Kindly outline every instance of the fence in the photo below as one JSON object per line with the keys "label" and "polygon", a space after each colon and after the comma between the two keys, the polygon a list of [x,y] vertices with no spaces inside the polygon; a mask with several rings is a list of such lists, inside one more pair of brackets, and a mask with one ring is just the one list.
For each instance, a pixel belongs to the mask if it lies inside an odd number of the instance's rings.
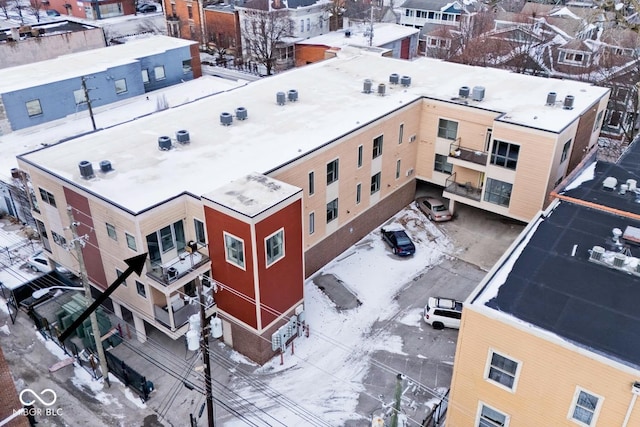
{"label": "fence", "polygon": [[446,419],[446,415],[448,407],[449,388],[441,399],[435,406],[429,415],[425,419],[422,424],[422,427],[438,427],[443,426]]}

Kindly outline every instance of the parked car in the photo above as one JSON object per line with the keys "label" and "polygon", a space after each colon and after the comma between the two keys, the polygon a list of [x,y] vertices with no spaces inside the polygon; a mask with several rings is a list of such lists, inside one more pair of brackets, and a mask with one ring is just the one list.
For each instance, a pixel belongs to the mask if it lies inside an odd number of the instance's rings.
{"label": "parked car", "polygon": [[137,12],[140,13],[150,13],[157,12],[157,7],[155,4],[145,3],[146,4],[142,4],[137,7]]}
{"label": "parked car", "polygon": [[445,327],[459,329],[463,307],[463,303],[450,298],[434,297],[430,297],[427,304],[424,309],[423,317],[425,322],[430,325],[435,329],[442,329]]}
{"label": "parked car", "polygon": [[[41,272],[46,273],[50,272],[54,269],[49,262],[48,258],[45,256],[43,252],[39,252],[30,256],[27,261],[27,266],[35,272]],[[74,278],[76,277],[74,273],[64,267],[58,266],[56,269],[57,272],[64,276],[68,278]]]}
{"label": "parked car", "polygon": [[389,228],[385,229],[384,226],[381,230],[382,237],[391,248],[394,254],[401,256],[412,256],[415,252],[415,246],[404,230],[397,228]]}
{"label": "parked car", "polygon": [[442,201],[436,198],[428,197],[420,197],[416,199],[417,207],[432,221],[438,222],[451,220],[452,216],[450,212],[447,208]]}
{"label": "parked car", "polygon": [[61,16],[59,12],[53,9],[48,9],[50,10],[46,10],[46,15],[50,17],[56,17]]}

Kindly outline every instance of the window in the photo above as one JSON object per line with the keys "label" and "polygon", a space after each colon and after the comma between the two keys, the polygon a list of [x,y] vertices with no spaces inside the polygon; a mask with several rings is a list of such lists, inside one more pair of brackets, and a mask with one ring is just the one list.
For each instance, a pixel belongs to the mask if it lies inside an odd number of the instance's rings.
{"label": "window", "polygon": [[127,88],[126,79],[117,79],[119,80],[115,80],[115,88],[116,94],[126,93],[127,92]]}
{"label": "window", "polygon": [[37,99],[26,102],[26,106],[27,112],[29,117],[37,116],[42,114],[42,110],[41,105],[39,99]]}
{"label": "window", "polygon": [[242,240],[228,233],[224,232],[224,236],[226,257],[226,261],[239,267],[243,269],[245,268],[244,253],[244,244]]}
{"label": "window", "polygon": [[66,244],[67,243],[65,237],[52,231],[52,233],[51,231],[53,241],[57,244],[64,247]]}
{"label": "window", "polygon": [[383,142],[383,135],[380,135],[373,140],[373,154],[372,158],[374,158],[374,159],[378,157],[382,154]]}
{"label": "window", "polygon": [[483,404],[481,404],[478,427],[498,427],[507,426],[507,416],[500,412]]}
{"label": "window", "polygon": [[108,236],[114,240],[117,240],[117,236],[115,226],[111,224],[107,223],[106,222],[106,227]]}
{"label": "window", "polygon": [[85,93],[83,89],[78,89],[73,92],[76,105],[79,105],[87,102],[87,99]]}
{"label": "window", "polygon": [[458,123],[454,121],[444,119],[440,119],[438,127],[438,137],[447,139],[451,140],[455,140],[457,137]]}
{"label": "window", "polygon": [[372,176],[371,179],[371,194],[373,194],[379,191],[380,189],[380,184],[381,172],[378,172],[378,173]]}
{"label": "window", "polygon": [[328,223],[336,219],[338,215],[338,200],[337,198],[326,204],[326,222]]}
{"label": "window", "polygon": [[362,186],[359,182],[356,187],[356,204],[359,204],[361,201],[361,188]]}
{"label": "window", "polygon": [[[118,269],[116,269],[116,274],[118,278],[123,275],[123,271],[122,271]],[[124,286],[127,286],[126,280],[127,279],[123,280],[121,284]]]}
{"label": "window", "polygon": [[434,170],[440,172],[448,174],[452,174],[453,165],[447,162],[448,156],[444,155],[436,154],[435,157]]}
{"label": "window", "polygon": [[192,7],[193,6],[189,5],[187,6],[188,18],[188,19],[192,20],[193,18],[193,12]]}
{"label": "window", "polygon": [[139,281],[137,279],[136,281],[135,280],[136,284],[137,293],[141,296],[145,298],[146,298],[146,292],[145,285]]}
{"label": "window", "polygon": [[567,159],[572,140],[569,140],[564,144],[561,159],[561,163],[565,161]]}
{"label": "window", "polygon": [[155,79],[158,80],[164,80],[166,76],[165,75],[165,71],[164,66],[156,66],[155,68],[154,66],[154,71]]}
{"label": "window", "polygon": [[142,69],[141,72],[142,80],[144,84],[149,83],[149,73],[147,69]]}
{"label": "window", "polygon": [[592,132],[594,132],[599,128],[602,118],[604,111],[605,110],[602,110],[598,112],[593,128]]}
{"label": "window", "polygon": [[160,230],[160,240],[163,252],[169,251],[175,247],[171,226],[166,226]]}
{"label": "window", "polygon": [[396,163],[396,173],[395,178],[399,180],[401,168],[401,161],[399,158]]}
{"label": "window", "polygon": [[487,378],[510,389],[514,389],[514,387],[519,363],[492,351],[490,353],[491,358],[487,375]]}
{"label": "window", "polygon": [[318,21],[318,25],[320,29],[323,29],[323,18],[321,17],[319,17]]}
{"label": "window", "polygon": [[186,60],[182,61],[182,68],[183,74],[186,74],[192,71],[191,59]]}
{"label": "window", "polygon": [[269,266],[284,257],[284,230],[280,229],[275,233],[265,239],[266,265]]}
{"label": "window", "polygon": [[300,32],[304,32],[304,21],[303,18],[300,22]]}
{"label": "window", "polygon": [[363,161],[363,146],[359,144],[358,149],[357,160],[357,164],[358,168],[362,167]]}
{"label": "window", "polygon": [[137,247],[135,237],[130,234],[125,232],[125,236],[127,244],[127,246],[131,249],[135,251],[137,250]]}
{"label": "window", "polygon": [[308,17],[306,20],[307,27],[307,31],[310,31],[310,20]]}
{"label": "window", "polygon": [[339,170],[339,160],[337,159],[327,164],[327,185],[328,185],[338,180],[339,176],[338,172]]}
{"label": "window", "polygon": [[314,173],[313,171],[308,173],[310,174],[308,175],[309,179],[309,194],[310,196],[314,194],[315,190],[315,182]]}
{"label": "window", "polygon": [[595,425],[596,412],[599,406],[600,398],[582,389],[578,388],[576,393],[570,414],[570,418],[576,421],[580,424],[587,426]]}
{"label": "window", "polygon": [[312,211],[309,215],[309,233],[310,235],[314,233],[315,231],[315,213],[313,212]]}
{"label": "window", "polygon": [[56,207],[56,203],[55,198],[53,194],[39,187],[39,191],[42,201],[54,207]]}
{"label": "window", "polygon": [[519,145],[513,144],[498,140],[494,140],[491,156],[491,164],[504,167],[508,169],[515,170],[516,168],[519,152]]}
{"label": "window", "polygon": [[399,129],[399,133],[398,144],[402,144],[403,140],[404,126],[404,124],[400,124]]}
{"label": "window", "polygon": [[204,223],[198,219],[194,219],[194,224],[196,239],[197,242],[202,244],[206,244],[206,237]]}
{"label": "window", "polygon": [[507,207],[509,206],[510,199],[512,187],[512,184],[489,178],[487,178],[487,182],[485,190],[484,200],[488,202]]}

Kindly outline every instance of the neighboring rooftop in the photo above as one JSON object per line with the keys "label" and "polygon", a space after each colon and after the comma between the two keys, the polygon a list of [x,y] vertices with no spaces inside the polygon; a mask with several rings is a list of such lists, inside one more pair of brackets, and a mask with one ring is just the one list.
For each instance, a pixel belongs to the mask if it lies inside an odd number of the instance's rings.
{"label": "neighboring rooftop", "polygon": [[[297,44],[320,45],[332,47],[353,46],[369,46],[369,35],[368,31],[370,27],[367,23],[338,31],[332,31],[322,35],[298,41]],[[383,46],[391,42],[409,37],[414,34],[418,34],[419,30],[411,27],[388,23],[375,23],[373,34],[371,41],[371,46]],[[349,36],[345,35],[349,31]]]}
{"label": "neighboring rooftop", "polygon": [[12,37],[11,28],[21,28],[25,31],[20,32],[27,38],[32,38],[33,36],[31,32],[26,30],[27,27],[33,30],[38,30],[38,37],[44,37],[73,32],[85,31],[89,29],[94,29],[99,27],[62,18],[53,22],[43,22],[25,27],[24,26],[20,27],[12,26],[0,27],[0,42],[5,42]]}
{"label": "neighboring rooftop", "polygon": [[[359,128],[423,97],[455,103],[493,112],[498,120],[559,133],[609,91],[581,82],[533,77],[491,68],[473,67],[425,58],[409,61],[375,56],[353,48],[340,50],[338,57],[275,75],[220,94],[21,156],[23,160],[30,162],[89,192],[136,214],[184,192],[200,196],[242,176],[255,172],[266,174]],[[173,136],[180,129],[190,133],[190,144],[174,144],[171,150],[159,150],[158,137]],[[570,94],[576,97],[572,109],[563,109],[561,101],[554,106],[545,106],[548,92],[556,92],[560,98]],[[482,101],[458,98],[460,86],[477,86],[485,90]],[[82,160],[95,164],[96,179],[81,178],[78,165]],[[233,120],[230,126],[221,125],[221,114],[226,113],[225,120],[232,116],[238,107],[246,108],[247,120]],[[289,90],[297,90],[297,101],[278,106],[276,92],[287,94]],[[410,77],[410,86],[388,84],[391,73]],[[102,160],[110,160],[115,171],[101,175],[96,165]],[[364,79],[371,79],[373,93],[363,93]],[[385,84],[385,96],[378,96],[377,89],[380,82]]]}

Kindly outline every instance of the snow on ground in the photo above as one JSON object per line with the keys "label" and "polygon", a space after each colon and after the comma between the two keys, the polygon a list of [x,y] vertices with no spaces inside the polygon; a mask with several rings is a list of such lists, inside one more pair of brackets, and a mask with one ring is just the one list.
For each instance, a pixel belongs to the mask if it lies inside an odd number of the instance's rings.
{"label": "snow on ground", "polygon": [[[288,348],[282,366],[278,356],[257,370],[272,389],[277,390],[329,425],[344,425],[346,420],[361,418],[356,409],[360,394],[365,391],[362,383],[367,373],[371,354],[380,349],[403,355],[401,337],[378,333],[371,335],[374,322],[388,320],[400,310],[393,297],[410,281],[423,270],[440,263],[453,248],[451,241],[411,205],[386,222],[403,225],[416,245],[416,255],[403,259],[394,256],[382,240],[379,230],[375,230],[324,267],[318,274],[333,274],[342,280],[357,296],[362,303],[358,308],[346,311],[338,311],[326,295],[309,279],[305,284],[305,313],[307,321],[312,327],[309,338],[295,339],[295,355]],[[287,426],[306,425],[287,407],[275,405],[260,392],[248,385],[236,392],[266,411]],[[417,310],[405,316],[403,322],[409,324],[417,324],[421,313]],[[244,425],[244,421],[238,420],[224,424],[229,426]]]}

